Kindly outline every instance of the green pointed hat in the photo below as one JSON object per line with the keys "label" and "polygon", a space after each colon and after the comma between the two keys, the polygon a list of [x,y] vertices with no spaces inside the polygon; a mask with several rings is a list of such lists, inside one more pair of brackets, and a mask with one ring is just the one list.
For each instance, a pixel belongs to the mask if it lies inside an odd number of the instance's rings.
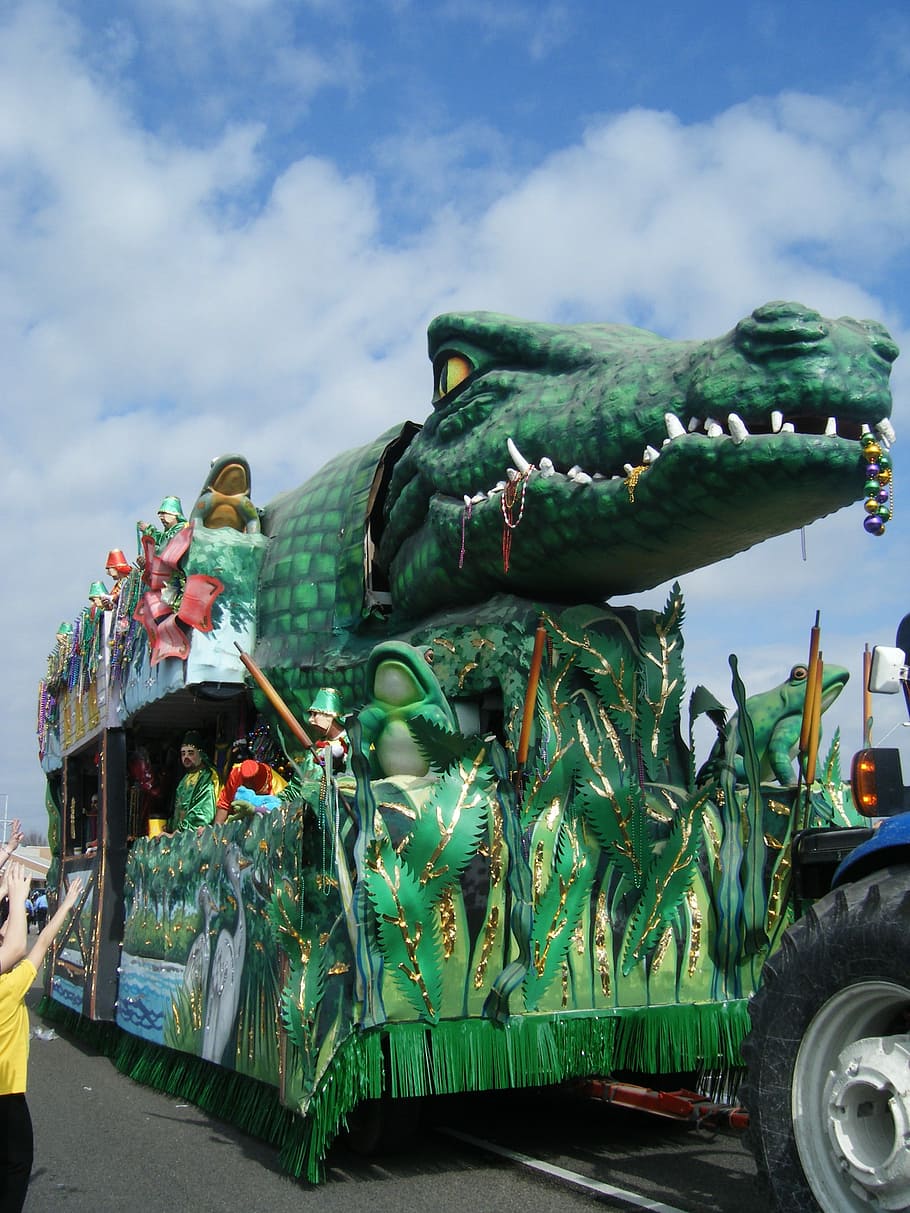
{"label": "green pointed hat", "polygon": [[338,691],[333,688],[322,688],[317,693],[309,709],[310,713],[316,712],[330,715],[336,718],[341,716],[341,699]]}
{"label": "green pointed hat", "polygon": [[165,513],[175,514],[179,521],[186,521],[181,502],[179,498],[175,496],[166,496],[157,510],[158,514]]}

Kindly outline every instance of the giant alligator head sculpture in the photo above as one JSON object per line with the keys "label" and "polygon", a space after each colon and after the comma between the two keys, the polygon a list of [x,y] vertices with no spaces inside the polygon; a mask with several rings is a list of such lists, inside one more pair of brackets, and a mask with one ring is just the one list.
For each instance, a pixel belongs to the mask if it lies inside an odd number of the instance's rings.
{"label": "giant alligator head sculpture", "polygon": [[[394,469],[380,556],[390,573],[394,602],[411,616],[440,605],[484,599],[497,590],[567,601],[640,591],[748,548],[761,540],[802,526],[862,496],[864,478],[859,441],[864,426],[891,440],[889,373],[898,348],[878,323],[826,319],[801,304],[777,302],[758,308],[722,338],[702,342],[666,340],[639,329],[615,325],[557,326],[486,313],[440,315],[429,327],[429,350],[435,373],[433,412]],[[505,573],[502,554],[504,491],[513,525],[524,507]],[[454,570],[464,540],[463,568]]]}

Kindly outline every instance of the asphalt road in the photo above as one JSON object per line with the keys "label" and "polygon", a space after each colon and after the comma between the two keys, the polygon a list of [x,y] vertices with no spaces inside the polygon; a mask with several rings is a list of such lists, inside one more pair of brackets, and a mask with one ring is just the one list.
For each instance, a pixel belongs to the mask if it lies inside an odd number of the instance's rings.
{"label": "asphalt road", "polygon": [[[89,1048],[59,1032],[50,1040],[32,1038],[28,1094],[37,1147],[26,1213],[121,1213],[138,1209],[146,1213],[223,1213],[227,1210],[276,1213],[318,1207],[321,1213],[350,1213],[351,1207],[369,1207],[372,1213],[407,1213],[411,1211],[551,1213],[575,1208],[628,1210],[636,1206],[604,1194],[580,1190],[552,1174],[565,1170],[640,1195],[638,1208],[655,1208],[659,1201],[685,1213],[768,1213],[756,1186],[754,1166],[735,1133],[713,1133],[560,1095],[520,1092],[429,1101],[405,1152],[370,1162],[337,1144],[330,1155],[327,1182],[318,1188],[290,1179],[279,1170],[275,1151],[186,1103],[135,1084]],[[465,1135],[543,1160],[551,1172],[544,1175],[464,1141]]]}

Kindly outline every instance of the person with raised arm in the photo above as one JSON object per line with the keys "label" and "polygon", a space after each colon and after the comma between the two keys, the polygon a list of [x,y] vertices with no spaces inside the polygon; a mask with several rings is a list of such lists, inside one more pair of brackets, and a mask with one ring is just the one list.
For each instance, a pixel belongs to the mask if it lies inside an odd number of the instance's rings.
{"label": "person with raised arm", "polygon": [[6,1213],[20,1213],[26,1198],[33,1159],[33,1130],[26,1099],[29,1040],[29,1021],[25,998],[51,945],[63,927],[82,892],[82,880],[78,876],[73,880],[51,918],[40,932],[30,950],[8,973],[1,952],[9,944],[12,951],[21,946],[20,956],[24,953],[27,940],[27,926],[24,904],[30,877],[20,864],[13,864],[9,874],[10,914],[0,954],[3,971],[0,975],[0,1208]]}

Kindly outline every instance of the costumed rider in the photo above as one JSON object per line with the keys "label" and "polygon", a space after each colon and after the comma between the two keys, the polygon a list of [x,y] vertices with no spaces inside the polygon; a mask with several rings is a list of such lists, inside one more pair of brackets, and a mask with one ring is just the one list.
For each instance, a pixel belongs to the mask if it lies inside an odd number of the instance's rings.
{"label": "costumed rider", "polygon": [[333,688],[322,688],[317,693],[308,711],[309,731],[314,744],[294,759],[296,770],[293,778],[281,796],[282,802],[311,797],[314,783],[319,787],[319,800],[325,803],[334,787],[334,777],[347,772],[350,742],[341,722],[342,712],[339,692]]}
{"label": "costumed rider", "polygon": [[106,564],[106,572],[113,582],[109,597],[112,606],[117,602],[123,587],[123,583],[131,571],[131,566],[120,549],[112,549],[108,554]]}
{"label": "costumed rider", "polygon": [[220,790],[220,782],[216,772],[202,746],[202,738],[198,732],[191,731],[184,736],[180,750],[180,761],[186,772],[176,789],[173,816],[170,823],[170,834],[211,825],[215,816],[216,801]]}
{"label": "costumed rider", "polygon": [[138,543],[141,551],[143,535],[152,535],[155,540],[156,553],[160,553],[171,539],[183,529],[187,524],[180,499],[175,496],[167,496],[162,501],[157,512],[160,524],[160,529],[140,520],[137,524]]}
{"label": "costumed rider", "polygon": [[339,692],[333,688],[322,688],[316,695],[308,711],[308,718],[313,734],[313,747],[305,752],[303,764],[303,775],[322,780],[327,775],[337,775],[346,769],[350,750],[350,743],[341,723],[341,702]]}
{"label": "costumed rider", "polygon": [[240,806],[260,813],[269,812],[280,804],[279,794],[287,787],[287,781],[268,764],[249,758],[233,766],[217,800],[214,822],[219,826],[231,817],[240,816]]}

